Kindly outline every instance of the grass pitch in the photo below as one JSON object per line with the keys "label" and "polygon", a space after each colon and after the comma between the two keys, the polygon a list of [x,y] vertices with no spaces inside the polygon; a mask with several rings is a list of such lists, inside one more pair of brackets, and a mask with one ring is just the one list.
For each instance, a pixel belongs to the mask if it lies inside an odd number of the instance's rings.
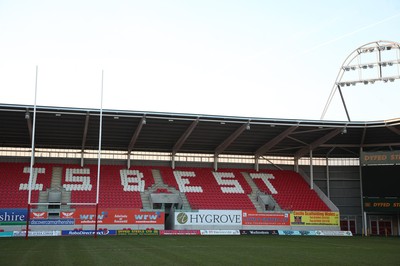
{"label": "grass pitch", "polygon": [[89,237],[32,237],[27,240],[23,238],[0,238],[0,265],[400,265],[400,238],[356,237],[314,237],[292,236],[100,236],[96,239]]}

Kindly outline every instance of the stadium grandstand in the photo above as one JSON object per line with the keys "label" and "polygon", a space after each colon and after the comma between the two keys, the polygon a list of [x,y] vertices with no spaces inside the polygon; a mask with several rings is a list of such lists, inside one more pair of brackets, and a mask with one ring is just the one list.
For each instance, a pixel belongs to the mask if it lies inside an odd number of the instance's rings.
{"label": "stadium grandstand", "polygon": [[[40,230],[44,228],[60,228],[75,231],[93,229],[93,222],[101,229],[114,230],[150,229],[161,230],[231,229],[298,230],[335,230],[350,231],[354,234],[399,235],[399,207],[398,181],[392,177],[399,173],[400,151],[400,120],[365,122],[346,122],[258,118],[130,111],[38,106],[1,104],[0,109],[0,181],[1,231]],[[374,165],[383,158],[392,158],[390,167]],[[18,210],[29,210],[28,218],[21,220]],[[55,226],[45,227],[46,221],[59,221]],[[208,215],[214,221],[202,221]],[[32,154],[32,138],[35,142]]]}
{"label": "stadium grandstand", "polygon": [[[213,115],[112,110],[42,106],[30,105],[0,104],[0,233],[4,235],[37,234],[77,235],[111,231],[115,234],[199,233],[210,234],[251,234],[252,230],[266,234],[313,234],[332,235],[341,233],[371,235],[400,235],[400,182],[398,178],[400,171],[400,119],[368,122],[352,122],[342,92],[343,87],[352,85],[394,82],[400,75],[393,75],[387,68],[400,68],[399,54],[400,44],[387,41],[376,41],[361,46],[347,57],[340,70],[320,120],[278,119],[251,117],[217,116]],[[328,121],[322,120],[336,91],[339,91],[348,121]],[[384,52],[397,50],[397,58],[388,58]],[[379,69],[373,74],[360,73],[373,68]],[[358,70],[358,75],[346,75],[353,70]],[[360,59],[366,55],[367,61]]]}

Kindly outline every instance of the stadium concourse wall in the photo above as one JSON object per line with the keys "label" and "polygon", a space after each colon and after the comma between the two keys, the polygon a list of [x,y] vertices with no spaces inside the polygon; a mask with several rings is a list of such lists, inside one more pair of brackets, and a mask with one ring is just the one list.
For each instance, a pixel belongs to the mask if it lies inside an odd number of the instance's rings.
{"label": "stadium concourse wall", "polygon": [[[339,209],[340,215],[340,219],[342,223],[350,222],[355,224],[355,228],[352,230],[353,234],[363,234],[362,213],[362,196],[360,176],[360,166],[329,166],[327,170],[326,166],[313,166],[314,182],[322,191],[335,205]],[[300,169],[300,173],[307,179],[310,175],[309,167],[301,166]]]}
{"label": "stadium concourse wall", "polygon": [[[352,217],[357,221],[356,233],[361,234],[362,230],[361,219],[360,186],[358,167],[334,167],[330,166],[330,178],[328,178],[326,167],[322,167],[314,166],[314,183],[321,188],[324,193],[329,196],[330,200],[338,206],[341,216]],[[275,230],[304,230],[304,226],[281,226],[277,225],[267,226],[226,226],[213,225],[200,227],[203,229],[223,229],[246,230],[268,229]],[[74,158],[45,158],[39,157],[35,159],[35,163],[51,163],[74,164],[80,164],[82,160]],[[145,166],[170,166],[171,162],[167,161],[135,160],[130,165]],[[225,168],[254,169],[254,164],[230,163],[219,163],[219,168]],[[176,167],[214,167],[213,163],[193,162],[176,162]],[[128,224],[123,226],[133,229],[142,230],[150,228],[158,230],[165,229],[163,225],[140,225]],[[55,225],[33,225],[30,230],[59,230],[61,226]],[[1,157],[2,162],[28,162],[31,160],[26,157]],[[126,160],[106,159],[102,159],[102,164],[107,165],[126,165]],[[310,230],[340,230],[340,226],[316,226],[308,228]],[[99,228],[106,228],[110,230],[116,230],[121,229],[121,225],[112,225],[100,224]],[[181,225],[175,223],[173,229],[179,230],[183,229],[200,228],[195,226]],[[294,170],[294,165],[279,165],[278,167],[284,170]],[[86,230],[94,230],[94,225],[82,225],[79,229]],[[260,165],[260,170],[265,169],[276,169],[275,165]],[[24,226],[7,226],[7,230],[21,230]],[[85,159],[85,164],[97,164],[97,159]],[[77,225],[63,225],[62,228],[72,229],[77,229]],[[307,166],[300,169],[308,175]]]}

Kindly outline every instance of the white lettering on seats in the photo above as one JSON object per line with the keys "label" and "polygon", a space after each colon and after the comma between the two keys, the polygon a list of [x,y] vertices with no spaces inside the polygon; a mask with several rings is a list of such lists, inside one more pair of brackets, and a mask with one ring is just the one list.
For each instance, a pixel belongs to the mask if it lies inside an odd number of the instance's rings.
{"label": "white lettering on seats", "polygon": [[[31,190],[37,190],[41,191],[43,188],[43,184],[37,184],[37,178],[38,174],[42,174],[45,173],[45,168],[32,168],[32,173],[31,186]],[[29,180],[28,178],[28,183],[21,183],[19,187],[19,190],[29,190]],[[24,173],[30,173],[30,167],[24,167],[23,172]]]}
{"label": "white lettering on seats", "polygon": [[270,179],[275,179],[275,178],[272,174],[260,173],[250,173],[250,177],[253,179],[261,179],[265,184],[268,188],[272,194],[278,194],[277,190],[274,187],[269,180]]}
{"label": "white lettering on seats", "polygon": [[145,181],[143,180],[144,176],[143,173],[138,170],[133,170],[121,169],[120,171],[121,185],[123,186],[123,190],[126,191],[144,192],[145,188]]}
{"label": "white lettering on seats", "polygon": [[190,185],[189,177],[196,177],[195,173],[191,171],[173,171],[174,175],[175,178],[181,192],[203,192],[203,191],[202,187],[198,186],[188,186],[189,183]]}
{"label": "white lettering on seats", "polygon": [[230,172],[213,172],[213,174],[217,182],[221,187],[220,188],[223,193],[244,193],[244,191],[238,180],[234,179],[235,177],[234,173]]}
{"label": "white lettering on seats", "polygon": [[67,168],[65,174],[65,182],[69,182],[69,185],[68,183],[63,185],[64,188],[68,191],[90,191],[92,190],[92,186],[90,183],[90,169],[88,168]]}

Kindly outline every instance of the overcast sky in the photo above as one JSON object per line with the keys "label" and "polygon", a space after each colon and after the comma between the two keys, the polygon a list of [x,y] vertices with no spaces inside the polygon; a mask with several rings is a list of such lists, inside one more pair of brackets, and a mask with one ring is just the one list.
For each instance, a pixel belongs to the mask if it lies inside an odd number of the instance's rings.
{"label": "overcast sky", "polygon": [[[98,0],[88,1],[40,1],[0,0],[0,103],[19,104],[34,104],[35,68],[39,66],[37,105],[72,107],[100,108],[101,71],[104,70],[104,95],[103,108],[129,110],[297,119],[319,119],[340,67],[348,55],[364,44],[379,40],[400,41],[400,1],[368,1],[306,1],[206,0],[102,1]],[[368,86],[360,85],[342,88],[352,120],[365,121],[399,118],[400,80],[392,83],[376,83]],[[338,95],[336,95],[324,119],[347,120]]]}

